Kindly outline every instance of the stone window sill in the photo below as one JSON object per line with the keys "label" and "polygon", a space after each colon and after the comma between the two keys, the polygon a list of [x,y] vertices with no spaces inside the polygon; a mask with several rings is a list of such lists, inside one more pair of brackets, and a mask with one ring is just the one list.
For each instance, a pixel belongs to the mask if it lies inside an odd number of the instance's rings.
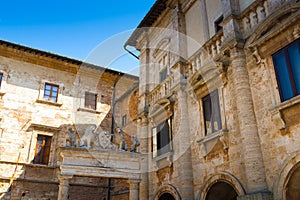
{"label": "stone window sill", "polygon": [[165,166],[171,166],[173,161],[173,151],[169,151],[171,152],[168,152],[164,154],[153,158],[155,164],[155,168],[158,169],[163,168]]}
{"label": "stone window sill", "polygon": [[88,112],[96,114],[101,114],[101,111],[87,108],[85,108],[81,107],[76,110],[83,112]]}
{"label": "stone window sill", "polygon": [[281,112],[285,109],[289,108],[295,105],[300,103],[300,95],[298,95],[277,105],[270,109],[270,113],[271,111],[273,121],[278,128],[279,130],[286,128],[286,125]]}
{"label": "stone window sill", "polygon": [[55,102],[51,101],[48,101],[43,99],[39,99],[35,101],[38,103],[47,104],[47,105],[51,105],[59,107],[62,106],[62,103]]}
{"label": "stone window sill", "polygon": [[201,151],[203,156],[205,156],[209,154],[210,153],[217,142],[218,141],[220,141],[222,143],[224,151],[228,149],[228,130],[226,129],[222,129],[218,131],[208,135],[196,141],[201,145]]}

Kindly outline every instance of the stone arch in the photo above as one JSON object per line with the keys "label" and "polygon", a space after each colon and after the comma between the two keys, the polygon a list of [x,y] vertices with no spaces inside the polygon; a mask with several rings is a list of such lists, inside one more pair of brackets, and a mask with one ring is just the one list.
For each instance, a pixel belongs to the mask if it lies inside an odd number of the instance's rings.
{"label": "stone arch", "polygon": [[164,200],[165,198],[169,198],[171,200],[173,198],[175,200],[181,200],[181,197],[177,189],[173,186],[169,184],[165,185],[164,185],[159,188],[154,197],[154,200]]}
{"label": "stone arch", "polygon": [[273,188],[274,200],[288,200],[286,197],[286,189],[291,179],[295,173],[299,173],[300,167],[300,151],[296,151],[287,158],[284,162],[281,168],[279,173],[276,178],[274,182]]}
{"label": "stone arch", "polygon": [[208,179],[205,182],[198,195],[198,200],[205,200],[210,189],[214,186],[217,186],[214,184],[223,183],[228,187],[230,187],[236,192],[237,196],[240,196],[246,194],[245,190],[240,181],[233,175],[228,172],[220,172],[212,176]]}
{"label": "stone arch", "polygon": [[[264,35],[269,32],[272,32],[274,25],[275,24],[280,20],[283,18],[286,18],[287,16],[297,12],[300,8],[300,4],[294,3],[293,3],[289,6],[284,7],[286,8],[281,9],[267,17],[267,19],[261,24],[258,27],[252,35],[246,42],[245,47],[250,47]],[[297,21],[300,17],[299,13],[298,15],[294,16],[293,15],[293,19],[288,21],[288,23],[284,23],[283,25],[284,27],[280,29],[280,31],[293,24],[299,22]],[[273,37],[277,34],[275,33],[273,34],[269,34],[269,38]]]}

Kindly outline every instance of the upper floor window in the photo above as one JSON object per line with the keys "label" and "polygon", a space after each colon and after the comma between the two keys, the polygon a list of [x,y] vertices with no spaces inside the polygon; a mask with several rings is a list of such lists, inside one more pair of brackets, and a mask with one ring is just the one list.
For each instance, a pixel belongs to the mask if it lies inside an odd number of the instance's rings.
{"label": "upper floor window", "polygon": [[214,91],[208,95],[202,98],[203,111],[204,117],[205,134],[207,135],[215,132],[221,130],[222,127],[221,122],[220,108],[219,99],[218,90],[216,90]]}
{"label": "upper floor window", "polygon": [[46,83],[45,84],[44,95],[44,99],[48,101],[57,102],[58,94],[59,86],[54,84]]}
{"label": "upper floor window", "polygon": [[3,77],[3,73],[0,73],[0,87],[1,89],[1,85]]}
{"label": "upper floor window", "polygon": [[289,45],[280,50],[274,54],[272,56],[274,64],[277,80],[277,81],[279,88],[281,100],[284,101],[289,99],[300,94],[300,38]]}
{"label": "upper floor window", "polygon": [[85,92],[85,105],[84,103],[85,108],[87,108],[91,109],[96,110],[97,106],[97,94],[88,92]]}
{"label": "upper floor window", "polygon": [[171,151],[171,120],[169,119],[167,120],[166,120],[157,126],[152,129],[152,136],[153,134],[152,141],[152,147],[153,157],[159,156],[169,152]]}
{"label": "upper floor window", "polygon": [[164,68],[160,73],[160,83],[164,81],[167,77],[167,68]]}
{"label": "upper floor window", "polygon": [[215,19],[214,26],[215,24],[215,29],[216,33],[221,30],[223,29],[222,23],[223,21],[223,15],[221,16],[216,20]]}
{"label": "upper floor window", "polygon": [[37,140],[36,146],[35,155],[33,162],[35,164],[43,164],[47,165],[49,161],[50,151],[51,147],[51,143],[52,137],[50,136],[42,135],[38,135]]}
{"label": "upper floor window", "polygon": [[122,126],[125,126],[127,122],[127,115],[124,115],[122,118]]}

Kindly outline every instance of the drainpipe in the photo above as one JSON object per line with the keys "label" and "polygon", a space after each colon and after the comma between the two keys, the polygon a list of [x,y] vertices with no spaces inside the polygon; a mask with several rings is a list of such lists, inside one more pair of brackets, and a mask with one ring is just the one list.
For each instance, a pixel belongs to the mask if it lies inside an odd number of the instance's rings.
{"label": "drainpipe", "polygon": [[127,48],[128,44],[126,43],[123,47],[127,52],[139,60],[139,57],[132,52],[128,49]]}
{"label": "drainpipe", "polygon": [[[120,73],[119,71],[118,75],[119,76],[115,79],[113,87],[112,104],[112,115],[111,130],[111,134],[114,134],[115,124],[115,117],[114,119],[115,112],[115,107],[116,85],[119,80],[120,80],[121,76],[124,73]],[[110,177],[108,180],[108,185],[107,200],[111,200],[111,194],[112,180]]]}

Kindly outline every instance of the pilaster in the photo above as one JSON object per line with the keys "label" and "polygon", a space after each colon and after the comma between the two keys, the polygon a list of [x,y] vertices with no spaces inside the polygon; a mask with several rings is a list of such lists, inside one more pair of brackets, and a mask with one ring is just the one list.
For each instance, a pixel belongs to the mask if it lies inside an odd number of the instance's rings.
{"label": "pilaster", "polygon": [[236,100],[237,114],[239,123],[239,127],[241,138],[241,145],[243,149],[243,153],[242,157],[243,161],[246,179],[247,192],[256,192],[263,191],[267,189],[265,172],[261,149],[260,142],[253,104],[251,90],[249,82],[248,72],[246,66],[246,59],[245,54],[243,49],[236,46],[231,49],[231,59],[232,75]]}
{"label": "pilaster", "polygon": [[69,183],[70,179],[74,176],[70,175],[59,175],[58,177],[59,183],[58,200],[68,200],[68,199],[69,193],[68,195],[69,187]]}
{"label": "pilaster", "polygon": [[139,186],[140,180],[130,179],[132,180],[129,180],[130,187],[130,191],[129,198],[131,200],[139,200]]}

